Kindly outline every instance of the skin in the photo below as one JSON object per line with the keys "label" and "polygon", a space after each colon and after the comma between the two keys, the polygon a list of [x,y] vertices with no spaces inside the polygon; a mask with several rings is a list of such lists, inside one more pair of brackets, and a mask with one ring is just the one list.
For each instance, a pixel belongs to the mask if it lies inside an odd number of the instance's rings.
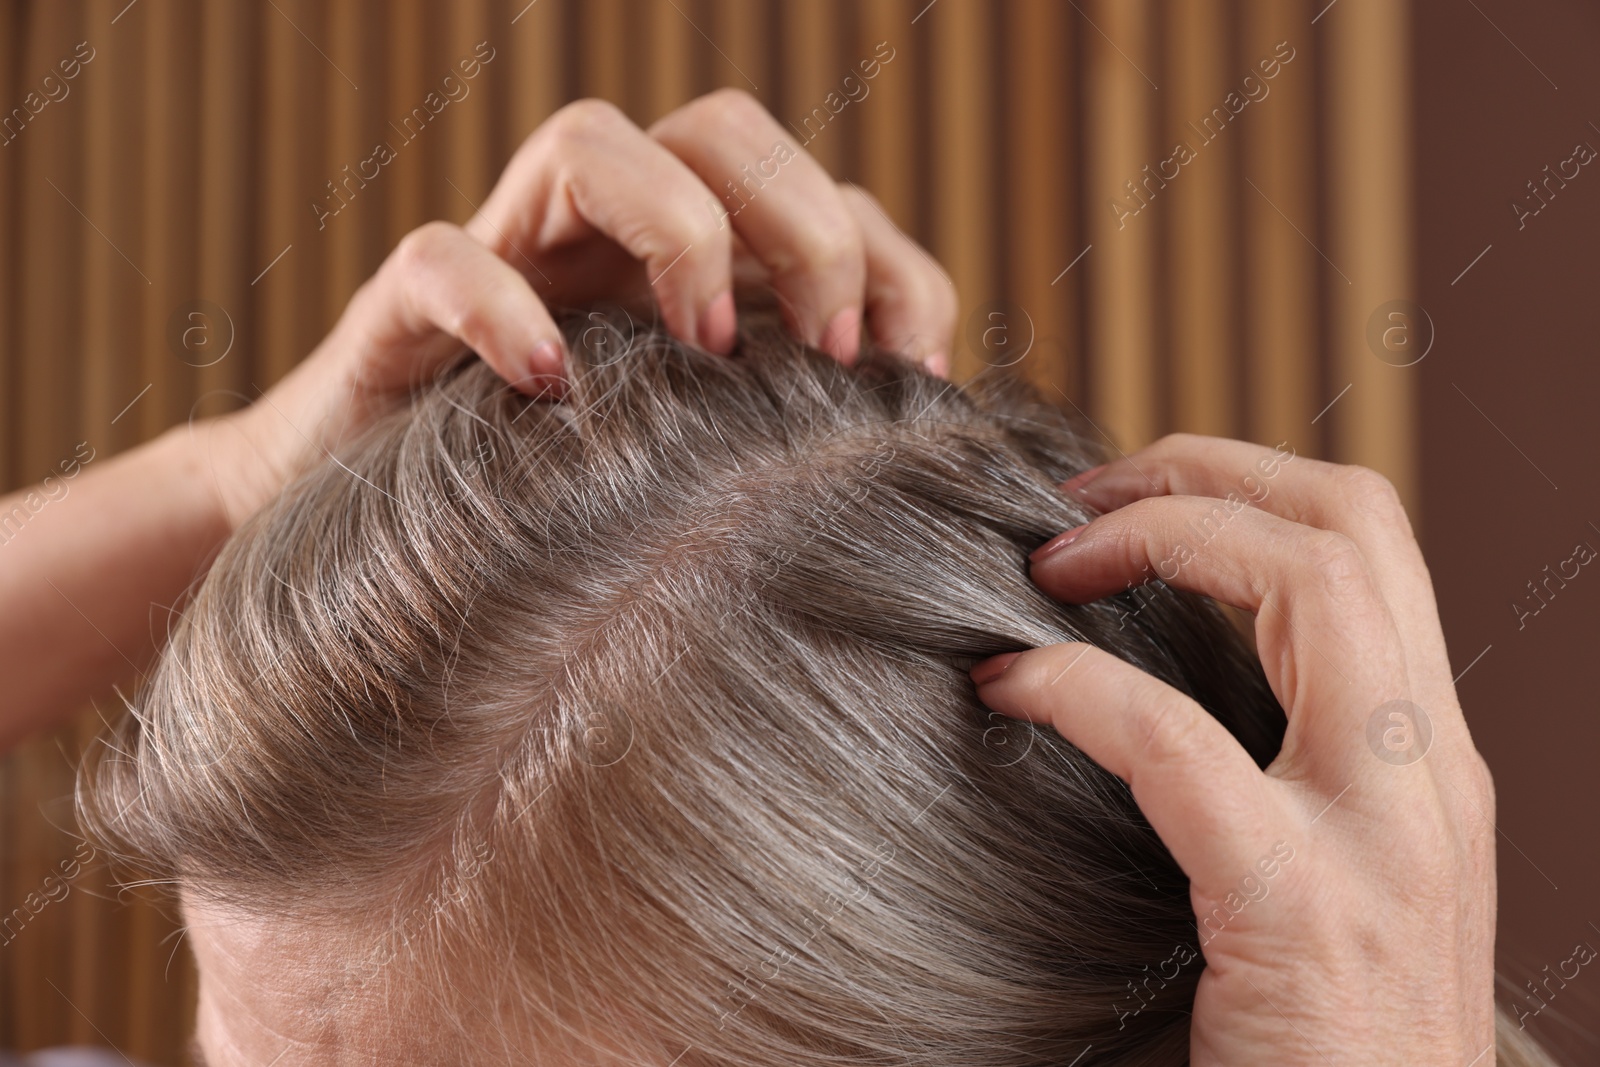
{"label": "skin", "polygon": [[[1297,851],[1272,880],[1272,895],[1241,910],[1209,944],[1192,1026],[1195,1064],[1358,1062],[1465,1065],[1492,1037],[1493,785],[1461,722],[1426,571],[1393,492],[1370,472],[1297,460],[1275,477],[1273,493],[1240,514],[1171,580],[1255,612],[1261,655],[1291,722],[1284,752],[1263,774],[1207,714],[1151,678],[1096,650],[1063,644],[976,667],[981,696],[998,711],[1048,722],[1125,781],[1192,880],[1197,915],[1209,913],[1280,839]],[[461,228],[434,222],[409,235],[355,296],[327,340],[258,402],[230,416],[182,427],[124,455],[94,462],[0,551],[0,669],[12,686],[0,719],[0,746],[61,723],[84,701],[152,661],[162,643],[150,606],[177,607],[219,544],[295,475],[406,399],[413,386],[468,346],[526,392],[559,391],[562,353],[546,304],[650,295],[673,333],[720,353],[733,341],[735,283],[764,279],[777,293],[798,335],[850,361],[863,333],[945,370],[957,306],[947,277],[858,190],[836,185],[802,153],[727,218],[706,207],[745,164],[769,158],[783,131],[748,95],[725,91],[701,98],[642,132],[609,105],[588,100],[559,111],[524,143],[479,214]],[[197,1043],[212,1067],[430,1062],[426,1011],[350,1011],[331,1017],[339,943],[274,920],[230,913],[188,897],[184,908],[201,975]],[[1173,551],[1195,509],[1251,469],[1261,450],[1236,442],[1173,437],[1071,488],[1110,513],[1033,565],[1042,587],[1065,600],[1085,600],[1120,591]],[[1433,716],[1434,744],[1422,761],[1401,768],[1373,757],[1364,738],[1370,711],[1398,696],[1417,701]],[[638,1055],[594,1055],[594,1064],[636,1061]],[[26,494],[0,501],[2,515]]]}
{"label": "skin", "polygon": [[[1273,451],[1240,442],[1177,434],[1064,486],[1106,514],[1040,547],[1031,574],[1045,591],[1066,602],[1085,603],[1142,582],[1165,560],[1168,583],[1252,612],[1262,664],[1289,721],[1285,746],[1264,772],[1216,720],[1184,695],[1101,650],[1075,642],[994,658],[973,669],[981,699],[996,711],[1048,724],[1128,784],[1142,811],[1188,875],[1206,969],[1198,984],[1191,1033],[1191,1062],[1197,1066],[1252,1063],[1374,1063],[1479,1067],[1494,1063],[1495,798],[1490,773],[1472,744],[1456,695],[1427,569],[1392,485],[1370,470],[1297,458],[1277,465],[1257,505],[1245,506],[1202,546],[1193,532],[1223,497],[1261,483]],[[1420,704],[1432,725],[1432,745],[1415,761],[1381,758],[1368,739],[1368,722],[1393,699]],[[1270,891],[1209,928],[1203,922],[1248,876]],[[1269,877],[1258,866],[1280,841],[1294,851]]]}
{"label": "skin", "polygon": [[[201,983],[189,1059],[198,1067],[434,1067],[445,1064],[484,1063],[536,1067],[694,1067],[694,1056],[650,1040],[640,1026],[628,1023],[626,997],[594,1014],[606,1022],[580,1034],[518,1030],[520,1014],[513,998],[496,1008],[492,962],[489,977],[462,982],[471,988],[464,1021],[438,1004],[436,990],[410,976],[408,949],[400,945],[377,966],[372,962],[377,938],[354,917],[330,917],[299,923],[253,914],[184,891],[182,903],[187,935],[196,959]],[[478,1043],[469,1046],[460,1039],[463,1025]]]}

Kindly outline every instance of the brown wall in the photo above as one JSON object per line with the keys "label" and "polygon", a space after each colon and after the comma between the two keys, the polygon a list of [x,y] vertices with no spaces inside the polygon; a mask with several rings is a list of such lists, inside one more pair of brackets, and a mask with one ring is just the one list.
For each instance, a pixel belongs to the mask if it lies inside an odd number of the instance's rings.
{"label": "brown wall", "polygon": [[[1085,409],[1118,447],[1130,450],[1173,428],[1246,437],[1379,467],[1416,502],[1415,387],[1442,359],[1405,374],[1376,361],[1363,336],[1370,309],[1393,296],[1413,296],[1409,8],[1390,0],[1310,0],[791,0],[273,0],[0,0],[0,109],[14,106],[82,40],[95,52],[63,100],[48,105],[0,151],[0,476],[7,488],[35,481],[84,441],[106,456],[184,420],[254,397],[313,346],[352,292],[404,232],[433,217],[465,221],[521,138],[564,101],[589,94],[612,98],[642,123],[715,86],[741,86],[797,127],[882,40],[895,50],[866,95],[802,141],[838,176],[860,181],[953,272],[966,310],[955,366],[961,377],[1014,358],[1060,402]],[[103,866],[91,865],[66,900],[49,905],[0,951],[0,1047],[108,1041],[135,1055],[174,1063],[191,992],[186,954],[159,912],[111,892]],[[120,705],[107,693],[74,729],[0,758],[0,915],[21,904],[72,851],[69,796],[74,755]],[[475,83],[320,231],[310,204],[465,56],[487,39],[497,54]],[[1294,51],[1261,100],[1249,104],[1207,145],[1188,127],[1219,106],[1281,41]],[[168,340],[168,326],[197,299],[212,303],[215,336],[232,331],[234,347],[214,365]],[[1110,207],[1182,138],[1197,154],[1131,218]],[[989,326],[1004,326],[1007,346],[986,347]]]}
{"label": "brown wall", "polygon": [[[1496,774],[1499,806],[1500,964],[1524,996],[1507,999],[1533,1013],[1524,982],[1556,972],[1580,941],[1600,949],[1600,854],[1595,833],[1600,806],[1600,686],[1600,569],[1584,565],[1565,587],[1552,580],[1545,608],[1527,589],[1557,570],[1581,541],[1600,551],[1600,466],[1595,463],[1600,395],[1600,271],[1600,160],[1585,167],[1534,216],[1518,220],[1512,201],[1538,206],[1525,185],[1570,157],[1580,141],[1600,150],[1599,8],[1579,0],[1523,5],[1502,0],[1423,0],[1416,16],[1416,184],[1420,295],[1438,330],[1435,348],[1417,368],[1421,394],[1422,504],[1427,521],[1425,540],[1453,660],[1459,671],[1483,653],[1457,687],[1477,743]],[[1591,965],[1549,997],[1528,1028],[1579,1063],[1600,1062],[1600,976]]]}

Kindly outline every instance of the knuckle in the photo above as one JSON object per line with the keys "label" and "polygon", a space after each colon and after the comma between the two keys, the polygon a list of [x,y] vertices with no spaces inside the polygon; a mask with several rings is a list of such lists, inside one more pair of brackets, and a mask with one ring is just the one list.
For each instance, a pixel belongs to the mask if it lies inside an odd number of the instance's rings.
{"label": "knuckle", "polygon": [[618,106],[600,98],[584,98],[567,104],[554,113],[540,129],[546,139],[556,148],[587,142],[603,132],[629,125],[630,121]]}
{"label": "knuckle", "polygon": [[400,240],[390,258],[393,268],[406,276],[430,269],[442,249],[454,239],[459,230],[451,224],[440,220],[436,220],[424,224],[409,232]]}
{"label": "knuckle", "polygon": [[1161,437],[1151,446],[1152,450],[1157,449],[1173,452],[1180,452],[1191,451],[1207,439],[1202,435],[1179,431],[1169,433]]}
{"label": "knuckle", "polygon": [[[686,204],[679,210],[653,211],[647,220],[641,220],[635,235],[621,234],[625,245],[638,248],[657,281],[670,287],[683,284],[702,270],[726,269],[719,266],[727,263],[731,252],[731,234],[707,219],[705,212],[696,213]],[[682,262],[669,270],[669,266],[681,258]]]}
{"label": "knuckle", "polygon": [[1156,483],[1164,486],[1168,484],[1169,472],[1172,468],[1185,465],[1185,461],[1192,461],[1197,444],[1205,439],[1199,435],[1175,431],[1163,435],[1135,454],[1148,456],[1154,465],[1147,469],[1147,477],[1155,479]]}
{"label": "knuckle", "polygon": [[1340,469],[1338,479],[1345,495],[1350,502],[1365,511],[1386,517],[1404,511],[1398,492],[1391,481],[1375,470],[1362,466],[1346,466]]}
{"label": "knuckle", "polygon": [[1093,520],[1093,528],[1103,537],[1115,537],[1120,548],[1131,553],[1146,545],[1142,530],[1158,534],[1172,526],[1174,522],[1173,512],[1177,502],[1167,497],[1153,496],[1139,498],[1118,509],[1107,513]]}
{"label": "knuckle", "polygon": [[903,287],[907,299],[922,307],[937,309],[941,322],[947,317],[952,332],[959,315],[959,305],[952,276],[913,238],[892,221],[876,196],[858,184],[846,181],[838,183],[838,189],[857,222],[856,230],[864,246],[868,235],[874,227],[883,229],[904,246],[905,251],[916,255],[906,255],[902,272],[905,276]]}
{"label": "knuckle", "polygon": [[450,306],[443,314],[444,321],[438,324],[446,332],[472,347],[478,347],[478,342],[487,336],[491,329],[490,317],[479,305],[470,304]]}
{"label": "knuckle", "polygon": [[799,261],[798,266],[821,271],[862,272],[864,268],[864,252],[859,232],[852,219],[840,217],[818,221],[817,225],[800,228],[795,235]]}
{"label": "knuckle", "polygon": [[959,303],[953,279],[941,264],[925,264],[925,269],[920,275],[925,302],[938,309],[939,320],[946,333],[953,333],[959,317]]}
{"label": "knuckle", "polygon": [[1198,743],[1199,724],[1193,716],[1183,713],[1187,710],[1176,701],[1165,700],[1150,704],[1149,720],[1144,727],[1144,737],[1139,750],[1139,766],[1167,765],[1192,760]]}
{"label": "knuckle", "polygon": [[870,209],[877,211],[883,211],[881,201],[868,190],[854,182],[848,181],[840,181],[837,186],[841,195],[847,202],[858,203]]}
{"label": "knuckle", "polygon": [[767,123],[770,119],[770,114],[762,104],[748,92],[738,88],[728,87],[716,90],[702,97],[687,109],[687,115],[701,119],[717,127],[736,128]]}
{"label": "knuckle", "polygon": [[1496,790],[1491,769],[1481,755],[1473,751],[1468,761],[1467,778],[1472,787],[1475,797],[1489,820],[1493,821],[1496,809]]}
{"label": "knuckle", "polygon": [[1469,838],[1469,853],[1473,864],[1481,871],[1493,872],[1494,868],[1496,839],[1494,826],[1498,815],[1496,807],[1496,795],[1491,776],[1485,766],[1481,780],[1483,793],[1478,806],[1480,811],[1467,813],[1469,820],[1475,815],[1483,816],[1472,827]]}
{"label": "knuckle", "polygon": [[919,313],[942,338],[954,332],[959,318],[959,308],[952,285],[941,269],[923,263],[920,267],[913,264],[898,287],[903,301]]}
{"label": "knuckle", "polygon": [[1323,592],[1341,598],[1352,598],[1365,594],[1368,590],[1370,580],[1365,559],[1355,542],[1346,535],[1331,531],[1320,531],[1307,538],[1299,556],[1312,573]]}

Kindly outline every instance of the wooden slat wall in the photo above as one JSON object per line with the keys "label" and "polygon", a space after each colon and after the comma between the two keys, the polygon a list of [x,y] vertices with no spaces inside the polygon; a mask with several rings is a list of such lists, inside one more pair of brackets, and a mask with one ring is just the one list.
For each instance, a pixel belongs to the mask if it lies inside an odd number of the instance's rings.
{"label": "wooden slat wall", "polygon": [[[281,376],[323,336],[350,294],[406,231],[434,217],[465,222],[523,136],[561,104],[583,94],[609,97],[645,125],[697,94],[724,85],[752,91],[784,122],[798,122],[882,41],[896,56],[809,147],[838,177],[862,184],[948,267],[964,310],[954,358],[958,377],[988,371],[978,315],[1003,306],[1010,331],[1032,331],[1021,368],[1060,403],[1086,411],[1114,448],[1129,451],[1173,429],[1242,436],[1380,468],[1415,497],[1415,416],[1409,376],[1366,351],[1365,320],[1380,302],[1413,294],[1408,202],[1407,7],[1384,0],[1246,0],[583,0],[81,0],[7,0],[0,7],[0,107],[10,111],[80,39],[97,51],[64,100],[48,105],[0,154],[0,469],[7,488],[32,482],[83,439],[110,455],[191,416],[228,410]],[[0,950],[0,1049],[111,1042],[132,1057],[177,1064],[193,996],[193,975],[171,919],[141,895],[119,894],[98,865]],[[109,693],[73,728],[0,757],[0,916],[17,906],[72,849],[69,794],[75,757],[118,703]],[[320,230],[309,204],[361,158],[481,39],[497,53],[471,88]],[[1145,186],[1145,166],[1163,161],[1281,40],[1297,52],[1270,88],[1172,180]],[[172,311],[197,298],[225,308],[234,347],[215,365],[196,369],[167,347]],[[1112,203],[1134,206],[1131,181],[1148,203],[1121,221]]]}
{"label": "wooden slat wall", "polygon": [[1159,227],[1168,203],[1159,195],[1130,219],[1112,206],[1137,207],[1143,168],[1157,159],[1156,117],[1163,98],[1151,72],[1162,74],[1153,45],[1154,4],[1147,0],[1097,0],[1080,5],[1090,38],[1080,53],[1092,104],[1085,107],[1084,167],[1086,171],[1087,252],[1073,269],[1084,286],[1089,345],[1090,385],[1086,400],[1098,423],[1117,445],[1126,450],[1155,438],[1168,394],[1157,373],[1156,346]]}
{"label": "wooden slat wall", "polygon": [[1329,284],[1333,389],[1351,383],[1350,393],[1334,408],[1335,448],[1342,457],[1385,471],[1409,501],[1417,491],[1415,372],[1377,360],[1367,346],[1366,327],[1372,311],[1389,300],[1414,296],[1409,161],[1410,92],[1406,69],[1410,52],[1409,13],[1405,5],[1365,0],[1337,19],[1328,18],[1329,96],[1344,106],[1328,108],[1329,208],[1328,255],[1346,277]]}
{"label": "wooden slat wall", "polygon": [[[1246,260],[1241,277],[1244,299],[1243,349],[1247,366],[1244,437],[1272,444],[1303,439],[1325,402],[1318,360],[1307,358],[1318,349],[1318,294],[1326,269],[1318,254],[1277,211],[1312,228],[1320,189],[1315,180],[1313,149],[1317,55],[1314,45],[1298,46],[1293,75],[1275,79],[1269,106],[1259,110],[1243,131],[1242,174],[1263,191],[1246,186],[1239,192]],[[1241,12],[1240,46],[1247,57],[1270,56],[1279,41],[1302,42],[1315,11],[1307,0],[1246,0]]]}

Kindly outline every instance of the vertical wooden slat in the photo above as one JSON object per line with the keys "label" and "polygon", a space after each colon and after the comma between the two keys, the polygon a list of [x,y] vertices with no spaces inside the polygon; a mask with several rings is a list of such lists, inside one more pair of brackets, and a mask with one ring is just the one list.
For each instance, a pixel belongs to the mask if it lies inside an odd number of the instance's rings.
{"label": "vertical wooden slat", "polygon": [[[75,81],[75,118],[84,132],[86,171],[81,205],[88,217],[101,220],[132,239],[145,183],[138,164],[143,149],[141,101],[137,95],[126,92],[125,85],[142,80],[146,72],[143,17],[120,20],[114,40],[108,26],[116,13],[111,0],[99,0],[90,8],[84,37],[95,50],[94,58]],[[140,419],[131,412],[112,423],[151,380],[131,341],[142,336],[147,285],[108,241],[86,226],[80,240],[83,250],[85,292],[97,295],[85,304],[83,321],[84,409],[92,444],[97,451],[130,446],[140,440]],[[139,405],[152,399],[147,393]]]}
{"label": "vertical wooden slat", "polygon": [[647,125],[688,100],[692,78],[690,64],[695,52],[693,39],[698,39],[699,33],[690,21],[693,15],[686,0],[678,0],[674,3],[649,4],[642,13],[648,66],[643,108],[634,116],[641,125]]}
{"label": "vertical wooden slat", "polygon": [[[490,168],[490,138],[491,130],[490,97],[486,79],[499,73],[495,66],[510,59],[506,43],[491,31],[487,0],[469,0],[451,5],[447,68],[453,78],[469,92],[461,101],[450,104],[441,118],[448,119],[447,140],[434,145],[433,151],[446,151],[446,173],[456,189],[447,187],[445,218],[466,220],[472,212],[472,206],[463,199],[461,193],[481,205],[496,177]],[[482,41],[495,50],[495,58],[472,80],[463,79],[459,62],[474,56],[474,49]],[[426,83],[437,89],[443,72],[430,72]]]}
{"label": "vertical wooden slat", "polygon": [[[395,141],[395,147],[409,166],[420,170],[423,200],[418,223],[453,216],[461,197],[447,181],[453,174],[448,127],[451,116],[445,111],[429,120],[422,133],[409,142]],[[424,106],[427,93],[437,90],[439,79],[454,59],[451,55],[454,11],[452,5],[425,3],[422,12],[423,33],[418,65],[405,74],[412,88],[412,101],[406,108]]]}
{"label": "vertical wooden slat", "polygon": [[817,159],[830,174],[838,177],[844,153],[842,131],[834,128],[839,118],[831,113],[825,101],[829,93],[837,89],[843,63],[838,55],[839,13],[834,0],[814,0],[806,5],[786,4],[781,7],[781,31],[783,43],[783,103],[778,117],[794,134],[800,146]]}
{"label": "vertical wooden slat", "polygon": [[324,151],[326,95],[351,88],[307,39],[326,39],[316,4],[280,1],[256,11],[264,48],[264,145],[261,152],[266,192],[258,214],[262,224],[256,242],[260,252],[250,266],[261,357],[255,386],[264,388],[288,371],[313,348],[324,332],[323,294],[320,284],[326,262],[328,229],[352,220],[339,216],[323,219],[321,229],[311,207],[313,200],[338,208],[340,202],[325,184],[333,179]]}
{"label": "vertical wooden slat", "polygon": [[[23,149],[19,143],[0,144],[0,353],[20,353],[16,323],[18,266],[21,256],[19,166]],[[8,492],[17,477],[14,467],[18,408],[15,387],[16,359],[4,359],[0,364],[0,478]],[[24,12],[22,5],[10,5],[0,9],[0,86],[12,100],[21,81],[20,66]],[[0,834],[9,825],[6,814],[0,814]],[[0,855],[0,885],[5,877],[4,855]],[[0,982],[4,982],[5,967],[0,966]],[[4,1019],[5,1006],[0,1004],[0,1022]],[[0,775],[4,775],[4,761],[0,759]],[[0,853],[5,853],[4,841],[0,839]],[[0,787],[0,803],[7,795]],[[0,141],[11,135],[0,132]],[[7,987],[0,985],[0,994]]]}
{"label": "vertical wooden slat", "polygon": [[[568,10],[557,0],[541,0],[530,8],[522,6],[526,0],[516,0],[506,47],[494,62],[505,65],[488,76],[509,81],[511,144],[508,151],[513,152],[552,113],[561,106],[564,71],[568,64],[562,51]],[[520,255],[513,254],[510,261],[527,276],[536,293],[546,296],[551,280],[531,270]]]}
{"label": "vertical wooden slat", "polygon": [[1022,0],[1008,8],[1005,75],[1006,85],[1007,158],[1018,162],[1004,168],[1008,224],[1005,229],[1011,243],[1007,299],[1026,310],[1034,335],[1034,346],[1019,366],[1050,395],[1056,390],[1067,392],[1076,378],[1073,366],[1077,348],[1067,330],[1078,314],[1076,277],[1069,280],[1066,268],[1081,249],[1076,218],[1068,207],[1077,201],[1076,172],[1069,155],[1075,121],[1063,57],[1071,43],[1073,11],[1051,0]]}
{"label": "vertical wooden slat", "polygon": [[291,367],[294,344],[295,289],[293,278],[310,258],[313,241],[321,235],[314,227],[298,230],[304,201],[322,195],[321,187],[294,193],[297,157],[303,152],[303,133],[296,129],[296,117],[290,97],[296,73],[288,60],[289,50],[300,44],[291,24],[275,10],[263,7],[255,12],[263,52],[262,119],[263,201],[256,214],[261,223],[254,244],[260,250],[252,267],[250,284],[255,313],[258,378],[251,387],[265,387],[264,379],[278,378]]}
{"label": "vertical wooden slat", "polygon": [[911,21],[917,11],[910,0],[867,0],[857,6],[858,28],[854,54],[860,58],[875,56],[880,43],[892,50],[893,60],[882,66],[859,116],[861,141],[861,184],[878,199],[887,214],[902,228],[910,231],[917,217],[918,176],[915,167],[915,100],[911,66],[916,56],[910,45]]}
{"label": "vertical wooden slat", "polygon": [[742,88],[770,103],[773,91],[768,61],[770,24],[768,6],[755,0],[714,0],[710,32],[720,52],[713,50],[713,77],[716,85]]}
{"label": "vertical wooden slat", "polygon": [[[392,0],[389,9],[386,58],[389,70],[386,81],[385,122],[378,135],[401,154],[405,137],[404,117],[423,99],[419,71],[423,67],[424,0]],[[413,155],[407,154],[386,166],[387,222],[384,245],[390,249],[408,232],[425,220],[425,199],[422,170]]]}
{"label": "vertical wooden slat", "polygon": [[[217,353],[198,362],[219,361],[200,370],[202,388],[248,395],[251,354],[247,264],[260,252],[247,223],[257,193],[251,147],[254,124],[244,120],[251,110],[251,80],[257,73],[248,53],[253,35],[246,10],[238,4],[206,4],[200,13],[202,46],[197,57],[204,91],[200,95],[198,209],[199,213],[198,296],[221,307],[226,320],[213,324],[211,343],[217,344],[231,328],[232,346],[225,356]],[[200,414],[213,414],[239,406],[239,399],[224,394],[205,398]]]}
{"label": "vertical wooden slat", "polygon": [[[1256,121],[1262,108],[1249,104],[1235,117],[1225,105],[1227,94],[1239,92],[1239,76],[1229,60],[1229,16],[1227,0],[1178,0],[1167,5],[1168,87],[1163,95],[1170,107],[1162,127],[1171,136],[1157,143],[1156,154],[1136,181],[1154,188],[1152,212],[1164,217],[1170,228],[1171,350],[1174,429],[1229,437],[1236,431],[1233,361],[1237,346],[1234,330],[1234,192],[1239,179],[1234,159],[1242,128]],[[1197,157],[1183,166],[1173,153],[1180,141]],[[1225,119],[1212,130],[1203,121],[1219,107]]]}
{"label": "vertical wooden slat", "polygon": [[562,103],[563,68],[567,59],[561,52],[566,11],[559,0],[541,0],[530,8],[524,8],[520,0],[512,5],[520,11],[520,17],[511,25],[506,67],[493,73],[496,77],[509,80],[512,140],[513,146],[518,145]]}
{"label": "vertical wooden slat", "polygon": [[1414,516],[1417,503],[1415,368],[1394,367],[1378,359],[1366,344],[1366,324],[1373,311],[1386,301],[1414,297],[1409,201],[1410,89],[1408,75],[1410,28],[1407,6],[1380,0],[1349,0],[1337,14],[1322,21],[1329,42],[1330,88],[1329,156],[1333,172],[1329,178],[1331,228],[1329,256],[1339,269],[1323,275],[1331,292],[1333,361],[1341,377],[1353,383],[1348,395],[1333,408],[1338,461],[1372,466],[1390,478]]}
{"label": "vertical wooden slat", "polygon": [[328,283],[323,292],[323,313],[334,319],[364,276],[362,248],[363,225],[381,214],[381,187],[387,176],[380,168],[377,179],[366,181],[360,172],[361,163],[370,155],[372,132],[362,108],[363,100],[377,95],[378,89],[359,62],[361,40],[368,32],[368,22],[356,0],[343,0],[328,6],[328,33],[324,47],[332,61],[355,83],[354,87],[336,73],[326,81],[327,97],[322,106],[328,116],[325,150],[327,177],[354,199],[319,235],[323,248],[318,250],[328,264]]}
{"label": "vertical wooden slat", "polygon": [[1151,13],[1150,0],[1100,0],[1080,5],[1097,26],[1081,30],[1090,46],[1086,52],[1087,76],[1096,96],[1086,102],[1088,159],[1086,209],[1091,249],[1076,269],[1085,269],[1090,318],[1091,402],[1098,423],[1125,451],[1143,445],[1154,436],[1156,423],[1153,396],[1155,349],[1153,326],[1158,310],[1154,301],[1156,228],[1152,204],[1127,217],[1141,203],[1128,187],[1150,160],[1156,87],[1151,81],[1148,41]]}
{"label": "vertical wooden slat", "polygon": [[168,319],[179,304],[195,299],[197,233],[194,207],[198,200],[194,150],[198,114],[194,64],[184,60],[197,52],[198,5],[188,0],[164,0],[142,14],[150,63],[146,77],[146,109],[144,117],[145,233],[153,238],[145,242],[136,261],[150,280],[144,290],[142,365],[146,378],[156,384],[138,410],[142,432],[147,437],[188,416],[194,395],[194,370],[171,350],[167,338]]}
{"label": "vertical wooden slat", "polygon": [[[87,220],[82,213],[86,176],[82,171],[73,112],[64,105],[76,102],[71,99],[48,105],[31,120],[10,150],[22,150],[16,162],[20,194],[38,207],[22,213],[18,229],[27,251],[19,278],[19,352],[73,352],[81,342],[80,321],[74,301],[58,295],[75,291],[73,281],[86,241],[113,227],[108,236],[137,258],[137,233],[123,233],[106,220]],[[21,476],[27,482],[37,481],[70,447],[69,439],[80,424],[77,385],[81,373],[69,359],[32,359],[21,361],[18,426],[22,429]],[[78,13],[68,5],[50,5],[35,11],[22,62],[30,90],[82,38]]]}
{"label": "vertical wooden slat", "polygon": [[[992,131],[993,85],[987,63],[994,28],[983,5],[974,0],[945,0],[922,16],[931,22],[936,91],[932,105],[940,117],[933,130],[934,174],[930,176],[937,227],[934,236],[934,254],[953,276],[962,304],[961,324],[975,305],[992,299],[995,273],[993,150],[990,135]],[[965,377],[981,368],[980,358],[958,339],[951,366],[954,377]]]}
{"label": "vertical wooden slat", "polygon": [[1270,83],[1271,94],[1244,129],[1244,173],[1262,190],[1245,189],[1243,229],[1247,246],[1246,287],[1251,296],[1246,327],[1250,406],[1245,433],[1253,440],[1275,445],[1288,440],[1301,452],[1315,454],[1312,419],[1321,405],[1315,403],[1317,291],[1322,260],[1278,211],[1311,232],[1315,221],[1315,176],[1312,169],[1315,76],[1313,48],[1305,36],[1311,13],[1305,0],[1246,0],[1241,22],[1243,55],[1253,64],[1273,57],[1279,42],[1289,42],[1295,56]]}
{"label": "vertical wooden slat", "polygon": [[581,44],[580,91],[583,96],[600,97],[626,108],[628,96],[628,76],[624,35],[630,32],[632,12],[624,0],[586,0],[576,7]]}

